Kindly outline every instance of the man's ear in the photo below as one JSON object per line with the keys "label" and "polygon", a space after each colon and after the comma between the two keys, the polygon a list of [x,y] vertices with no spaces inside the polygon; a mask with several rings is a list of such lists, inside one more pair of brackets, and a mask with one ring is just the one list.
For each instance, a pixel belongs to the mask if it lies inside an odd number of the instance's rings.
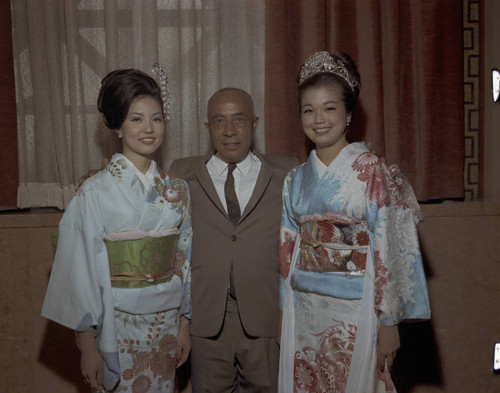
{"label": "man's ear", "polygon": [[257,128],[259,121],[259,117],[255,117],[253,121],[253,129],[254,133]]}

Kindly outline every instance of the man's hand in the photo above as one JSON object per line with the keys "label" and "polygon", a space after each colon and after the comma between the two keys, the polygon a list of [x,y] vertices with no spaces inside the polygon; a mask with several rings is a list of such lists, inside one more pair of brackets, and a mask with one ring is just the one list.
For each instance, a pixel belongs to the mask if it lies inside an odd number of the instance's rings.
{"label": "man's hand", "polygon": [[87,174],[80,177],[78,185],[75,189],[75,192],[79,189],[82,184],[90,177],[94,175],[101,170],[102,170],[109,164],[110,160],[104,157],[101,163],[101,168],[99,169],[90,169],[88,173]]}
{"label": "man's hand", "polygon": [[92,390],[102,390],[104,362],[102,357],[95,346],[94,335],[94,330],[82,332],[77,332],[78,341],[81,353],[81,372],[85,382],[89,384]]}
{"label": "man's hand", "polygon": [[399,336],[398,325],[393,325],[387,326],[381,325],[379,329],[378,335],[377,356],[377,367],[380,372],[384,372],[386,362],[387,360],[387,366],[391,371],[393,364],[394,360],[396,356],[396,353],[400,346],[400,341]]}
{"label": "man's hand", "polygon": [[185,316],[181,316],[179,320],[179,328],[177,340],[176,359],[176,368],[178,368],[184,364],[188,357],[191,349],[190,330],[190,322]]}

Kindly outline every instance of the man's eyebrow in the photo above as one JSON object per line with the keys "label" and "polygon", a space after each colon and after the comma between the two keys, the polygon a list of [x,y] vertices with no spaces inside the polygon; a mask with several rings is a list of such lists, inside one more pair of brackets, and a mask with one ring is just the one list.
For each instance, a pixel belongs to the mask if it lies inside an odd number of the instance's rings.
{"label": "man's eyebrow", "polygon": [[215,114],[209,119],[212,120],[218,118],[224,118],[225,116],[221,114]]}
{"label": "man's eyebrow", "polygon": [[[228,115],[231,117],[243,116],[248,118],[250,116],[245,112],[238,112],[236,113],[232,113]],[[215,114],[209,119],[212,120],[220,118],[226,118],[226,116],[222,114]]]}
{"label": "man's eyebrow", "polygon": [[249,117],[249,115],[245,112],[239,112],[232,114],[233,117],[238,116],[242,116]]}

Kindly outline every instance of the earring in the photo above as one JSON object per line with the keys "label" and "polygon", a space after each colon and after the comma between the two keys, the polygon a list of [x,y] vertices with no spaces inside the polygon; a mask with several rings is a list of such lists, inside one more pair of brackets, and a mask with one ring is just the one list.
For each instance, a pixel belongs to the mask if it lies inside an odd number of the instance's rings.
{"label": "earring", "polygon": [[116,131],[118,138],[122,138],[122,134],[121,130],[116,130]]}
{"label": "earring", "polygon": [[351,122],[346,122],[346,127],[349,127],[350,123]]}

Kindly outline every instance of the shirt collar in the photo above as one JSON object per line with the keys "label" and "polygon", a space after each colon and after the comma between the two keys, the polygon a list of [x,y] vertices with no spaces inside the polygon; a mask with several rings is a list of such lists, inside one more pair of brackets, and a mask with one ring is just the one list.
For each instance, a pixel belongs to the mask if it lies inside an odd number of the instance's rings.
{"label": "shirt collar", "polygon": [[[251,168],[255,160],[259,160],[257,156],[251,152],[249,152],[245,159],[240,162],[236,164],[236,170],[240,171],[240,174],[247,175]],[[211,158],[209,162],[211,163],[212,167],[215,171],[216,174],[220,176],[223,175],[227,168],[228,165],[229,164],[222,160],[214,154]]]}

